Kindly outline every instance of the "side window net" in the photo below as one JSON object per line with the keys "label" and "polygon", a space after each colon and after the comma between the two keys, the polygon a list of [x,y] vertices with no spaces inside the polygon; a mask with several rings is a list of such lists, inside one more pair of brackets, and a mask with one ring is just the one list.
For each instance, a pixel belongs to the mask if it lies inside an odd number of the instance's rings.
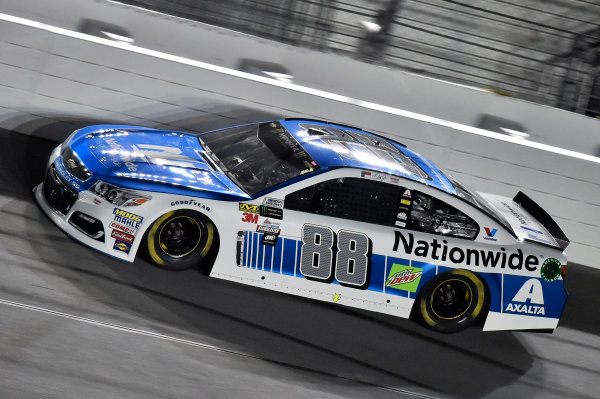
{"label": "side window net", "polygon": [[428,233],[461,238],[475,239],[479,231],[478,225],[468,216],[451,206],[442,201],[425,194],[416,191],[412,191],[412,203],[409,221],[407,228]]}
{"label": "side window net", "polygon": [[401,190],[398,186],[356,178],[341,178],[325,181],[287,195],[285,199],[285,207],[288,209],[328,216],[371,223],[393,226],[397,213]]}

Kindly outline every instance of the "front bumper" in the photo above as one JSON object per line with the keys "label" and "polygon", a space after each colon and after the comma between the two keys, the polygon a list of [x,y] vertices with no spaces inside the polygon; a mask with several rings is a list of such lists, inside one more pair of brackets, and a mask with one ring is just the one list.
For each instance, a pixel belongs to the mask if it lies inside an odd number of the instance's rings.
{"label": "front bumper", "polygon": [[39,206],[50,219],[63,231],[72,238],[107,255],[126,261],[133,262],[139,243],[139,239],[135,239],[125,247],[116,245],[122,241],[111,236],[111,223],[114,223],[114,205],[96,196],[87,190],[79,191],[63,180],[55,170],[53,165],[61,150],[61,146],[57,146],[52,153],[48,162],[45,180],[34,188],[34,197]]}

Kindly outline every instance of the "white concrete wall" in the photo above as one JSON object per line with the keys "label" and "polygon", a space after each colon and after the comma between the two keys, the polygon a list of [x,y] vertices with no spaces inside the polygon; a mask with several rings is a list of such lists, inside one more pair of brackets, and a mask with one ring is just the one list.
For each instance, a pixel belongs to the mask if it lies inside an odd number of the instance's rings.
{"label": "white concrete wall", "polygon": [[[204,42],[203,61],[217,60],[222,66],[232,66],[236,57],[261,57],[288,63],[298,82],[354,97],[350,99],[320,93],[309,93],[301,87],[278,85],[263,80],[205,68],[185,60],[168,60],[106,45],[5,21],[0,23],[0,127],[60,139],[69,134],[68,126],[99,121],[195,130],[213,128],[243,121],[266,119],[275,115],[304,116],[345,122],[393,137],[409,145],[479,190],[511,195],[522,189],[549,211],[566,232],[572,243],[568,250],[569,259],[598,268],[600,224],[600,164],[471,133],[414,118],[400,116],[389,109],[374,110],[359,99],[471,126],[482,112],[508,118],[524,124],[532,134],[532,140],[562,146],[588,154],[598,140],[599,121],[565,112],[450,84],[363,64],[337,56],[304,51],[194,24],[179,24],[174,19],[159,17],[100,1],[88,3],[94,7],[114,7],[113,24],[119,18],[129,18],[128,28],[136,38],[144,36],[135,29],[139,26],[162,36],[160,49],[191,56],[186,50],[165,43],[181,44],[183,40],[174,40],[169,34],[188,36],[196,44]],[[36,2],[38,17],[44,17],[43,5]],[[83,7],[69,12],[90,13],[90,8]],[[54,131],[48,124],[53,121],[61,122]],[[89,17],[101,19],[100,11],[96,10]],[[70,1],[58,0],[53,5]],[[0,12],[10,13],[5,6]]]}

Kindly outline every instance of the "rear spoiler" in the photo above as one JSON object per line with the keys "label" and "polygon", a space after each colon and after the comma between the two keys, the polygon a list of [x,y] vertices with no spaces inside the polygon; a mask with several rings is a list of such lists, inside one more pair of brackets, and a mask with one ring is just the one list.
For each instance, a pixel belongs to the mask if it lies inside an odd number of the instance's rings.
{"label": "rear spoiler", "polygon": [[542,224],[555,239],[560,249],[565,250],[570,242],[563,231],[547,212],[541,208],[541,207],[522,192],[518,192],[518,194],[514,197],[513,201],[518,204]]}

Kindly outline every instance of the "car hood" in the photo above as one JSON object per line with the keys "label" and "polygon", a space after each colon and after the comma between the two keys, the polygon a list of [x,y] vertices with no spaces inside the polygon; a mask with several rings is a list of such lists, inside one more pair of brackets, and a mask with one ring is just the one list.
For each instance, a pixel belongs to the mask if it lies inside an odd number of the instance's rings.
{"label": "car hood", "polygon": [[245,193],[220,171],[213,168],[207,161],[196,135],[186,133],[148,129],[112,129],[108,128],[80,135],[68,143],[95,178],[129,188],[181,194],[181,190],[192,190],[202,192],[248,197]]}

